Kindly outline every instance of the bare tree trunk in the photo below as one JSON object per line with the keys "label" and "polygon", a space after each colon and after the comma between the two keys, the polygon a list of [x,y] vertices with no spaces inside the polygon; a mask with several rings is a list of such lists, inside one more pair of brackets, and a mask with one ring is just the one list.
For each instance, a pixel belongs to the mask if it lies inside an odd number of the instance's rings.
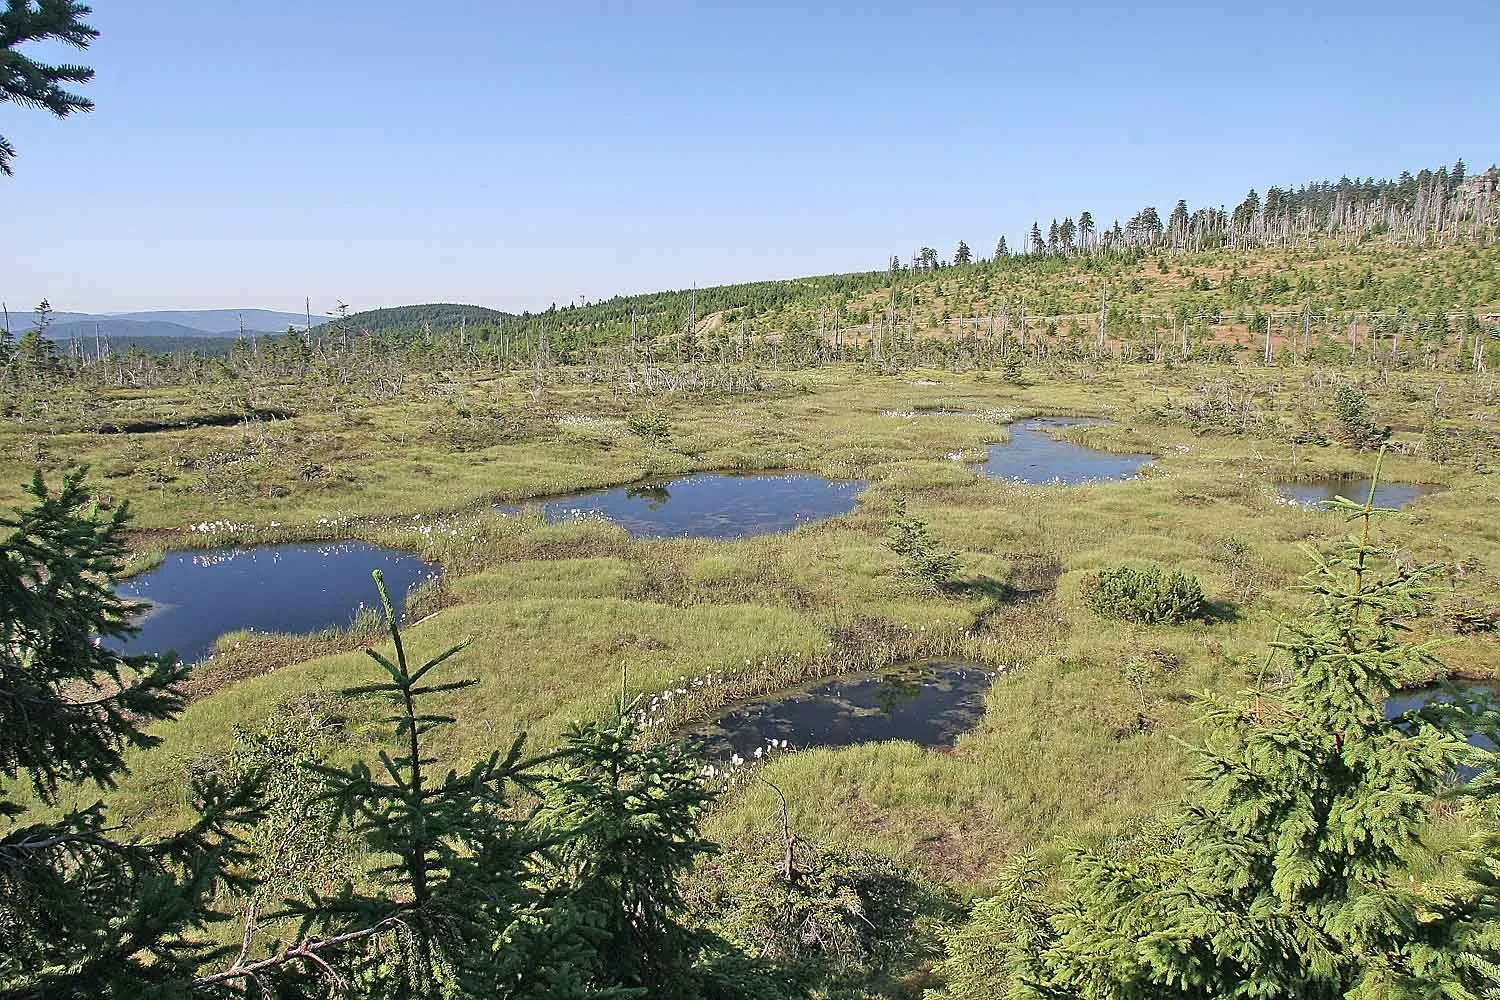
{"label": "bare tree trunk", "polygon": [[1101,303],[1098,318],[1098,336],[1097,351],[1098,355],[1102,357],[1105,349],[1106,333],[1107,292],[1101,292]]}

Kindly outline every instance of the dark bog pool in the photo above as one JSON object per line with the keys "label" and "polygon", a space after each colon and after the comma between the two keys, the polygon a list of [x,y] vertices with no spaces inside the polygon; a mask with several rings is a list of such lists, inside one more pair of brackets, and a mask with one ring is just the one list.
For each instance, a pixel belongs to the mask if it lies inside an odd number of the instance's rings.
{"label": "dark bog pool", "polygon": [[863,676],[828,682],[816,682],[732,706],[715,722],[690,729],[684,737],[701,743],[705,758],[725,761],[736,754],[748,760],[774,740],[787,742],[792,750],[890,740],[905,740],[929,747],[952,745],[960,734],[973,728],[983,716],[985,696],[995,672],[974,664],[937,662],[902,666],[877,676]]}
{"label": "dark bog pool", "polygon": [[1100,419],[1044,417],[1020,421],[1010,426],[1010,440],[1006,443],[990,445],[988,461],[975,468],[990,477],[1016,480],[1025,483],[1071,485],[1090,481],[1123,480],[1135,475],[1154,456],[1143,454],[1119,454],[1095,450],[1052,435],[1047,431],[1074,426],[1109,423]]}
{"label": "dark bog pool", "polygon": [[350,624],[361,604],[378,608],[379,597],[370,573],[379,568],[398,612],[411,585],[435,575],[439,568],[409,553],[375,547],[361,542],[337,542],[317,544],[287,544],[170,553],[159,567],[118,584],[117,592],[128,599],[150,601],[154,606],[140,622],[141,632],[124,647],[132,652],[174,652],[186,662],[206,657],[218,636],[237,629],[301,633]]}
{"label": "dark bog pool", "polygon": [[[699,537],[723,540],[791,530],[801,525],[852,512],[865,482],[832,480],[813,474],[757,474],[703,473],[667,481],[637,484],[567,496],[539,503],[547,520],[553,523],[581,517],[602,517],[622,526],[635,538]],[[500,508],[512,513],[517,507]]]}
{"label": "dark bog pool", "polygon": [[[1407,712],[1417,710],[1429,704],[1437,702],[1448,702],[1452,700],[1451,696],[1439,686],[1397,692],[1387,699],[1384,706],[1387,719],[1392,719]],[[1500,702],[1500,685],[1464,685],[1463,689],[1474,694],[1487,694],[1493,700]],[[1470,733],[1468,740],[1471,745],[1489,750],[1497,749],[1494,743],[1482,736]]]}
{"label": "dark bog pool", "polygon": [[[1362,504],[1369,496],[1371,482],[1370,478],[1345,478],[1330,476],[1315,480],[1278,483],[1278,490],[1285,497],[1300,506],[1315,507],[1340,495]],[[1404,508],[1423,496],[1439,492],[1440,486],[1383,482],[1376,486],[1375,501],[1377,506],[1389,508]]]}

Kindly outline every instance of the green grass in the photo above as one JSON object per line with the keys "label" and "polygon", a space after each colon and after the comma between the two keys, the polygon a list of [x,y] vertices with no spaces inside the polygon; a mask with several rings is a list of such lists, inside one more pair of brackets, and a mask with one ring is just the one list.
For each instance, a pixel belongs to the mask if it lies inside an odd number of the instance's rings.
{"label": "green grass", "polygon": [[502,565],[493,570],[462,578],[454,584],[455,591],[464,601],[472,603],[491,603],[525,597],[548,598],[586,598],[627,597],[642,592],[646,581],[644,573],[627,560],[612,557],[520,561]]}
{"label": "green grass", "polygon": [[[433,749],[451,760],[474,760],[524,729],[540,747],[554,743],[572,721],[602,717],[620,687],[623,672],[632,691],[658,690],[681,677],[713,670],[716,675],[744,675],[746,663],[810,660],[828,640],[808,619],[786,609],[709,605],[663,613],[661,606],[626,600],[522,598],[501,604],[473,604],[447,610],[406,631],[407,655],[422,660],[461,640],[470,645],[450,660],[449,676],[477,678],[478,685],[436,700],[431,710],[459,716],[458,724],[443,731]],[[291,665],[225,689],[189,707],[178,719],[155,728],[162,745],[132,758],[132,771],[114,797],[119,808],[152,824],[170,818],[181,805],[181,784],[195,759],[221,752],[235,726],[266,717],[277,705],[313,693],[333,693],[368,681],[380,668],[361,652],[348,652]],[[373,753],[366,727],[353,727],[345,746],[350,753]]]}
{"label": "green grass", "polygon": [[[621,429],[629,405],[588,385],[552,387],[535,403],[517,379],[455,380],[450,395],[505,411],[509,438],[462,450],[439,433],[450,396],[332,410],[288,404],[301,415],[274,425],[125,435],[63,434],[41,438],[46,455],[93,461],[101,489],[139,511],[143,553],[177,545],[349,535],[411,548],[444,563],[456,602],[409,629],[414,656],[469,638],[447,673],[481,680],[441,707],[461,720],[437,749],[454,762],[488,752],[524,728],[539,747],[553,743],[569,722],[603,713],[627,676],[629,691],[653,694],[687,676],[729,679],[674,706],[669,723],[703,717],[731,698],[906,657],[966,655],[1007,670],[988,698],[984,722],[948,753],[896,743],[792,754],[765,771],[786,792],[798,832],[881,849],[970,892],[1016,850],[1055,854],[1071,841],[1105,836],[1172,803],[1182,786],[1183,758],[1172,738],[1192,735],[1195,691],[1235,691],[1250,684],[1279,615],[1298,608],[1303,545],[1328,545],[1346,530],[1337,515],[1278,504],[1273,481],[1370,470],[1371,455],[1286,442],[1304,408],[1325,424],[1334,375],[1307,369],[1082,366],[1028,373],[1025,385],[937,369],[878,376],[853,367],[783,373],[785,388],[763,396],[660,402],[673,428],[670,447],[651,447]],[[853,513],[790,533],[735,541],[639,541],[600,521],[546,525],[533,513],[500,518],[486,504],[715,467],[807,469],[870,481]],[[356,651],[308,659],[293,640],[255,653],[287,662],[214,692],[156,731],[163,745],[140,755],[113,800],[140,830],[157,829],[181,812],[187,769],[282,702],[367,681],[377,667]],[[1482,462],[1430,463],[1418,453],[1387,458],[1386,477],[1445,487],[1381,529],[1414,558],[1449,565],[1453,596],[1500,604],[1500,528],[1492,514],[1500,481]],[[965,467],[1007,434],[996,413],[1110,415],[1117,424],[1065,432],[1090,446],[1159,456],[1138,480],[1063,488],[988,481]],[[1195,574],[1221,619],[1149,628],[1097,617],[1080,600],[1081,580],[1103,567],[1152,563]],[[1435,393],[1478,434],[1500,421],[1494,380],[1398,372],[1367,387],[1378,422],[1420,429]],[[959,586],[940,596],[906,588],[885,542],[890,499],[898,493],[960,559]],[[1165,400],[1180,406],[1228,379],[1254,387],[1259,435],[1207,434],[1157,416]],[[751,784],[731,793],[710,825],[730,843],[764,829],[774,816],[768,792]],[[1498,673],[1492,635],[1457,637],[1444,653],[1454,668],[1476,677]],[[371,754],[369,710],[350,706],[345,753]],[[1126,667],[1138,661],[1173,663],[1141,692],[1126,676]],[[0,457],[0,485],[9,490],[28,472],[13,446]],[[222,453],[252,456],[219,472],[176,464]],[[147,412],[171,411],[182,392],[133,395]],[[911,416],[924,407],[974,410],[981,416]],[[205,520],[257,527],[186,532]],[[1416,444],[1421,434],[1401,429],[1397,443]]]}

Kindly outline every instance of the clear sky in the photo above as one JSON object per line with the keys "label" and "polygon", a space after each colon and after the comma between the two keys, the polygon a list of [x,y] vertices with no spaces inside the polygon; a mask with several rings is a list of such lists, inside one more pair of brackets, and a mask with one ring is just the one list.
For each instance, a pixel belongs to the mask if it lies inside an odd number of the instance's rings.
{"label": "clear sky", "polygon": [[74,59],[96,67],[93,114],[65,120],[0,103],[0,131],[18,147],[15,178],[0,180],[0,298],[27,309],[41,296],[71,312],[220,306],[326,310],[339,298],[357,309],[424,301],[463,301],[514,309],[663,288],[871,268],[928,244],[948,255],[961,237],[986,256],[1003,233],[1014,246],[1032,222],[1090,210],[1104,224],[1148,204],[1233,205],[1249,188],[1357,173],[1383,175],[1466,159],[1472,171],[1500,159],[1500,7],[1493,0],[1258,3],[778,3],[388,2],[384,0],[96,0],[97,43]]}

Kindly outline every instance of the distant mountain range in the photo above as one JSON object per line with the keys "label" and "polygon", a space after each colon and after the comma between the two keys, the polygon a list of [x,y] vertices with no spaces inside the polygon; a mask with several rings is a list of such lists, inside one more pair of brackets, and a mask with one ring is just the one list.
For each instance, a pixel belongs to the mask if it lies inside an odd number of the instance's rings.
{"label": "distant mountain range", "polygon": [[[59,311],[53,312],[47,336],[58,341],[78,340],[88,342],[98,336],[126,342],[145,340],[180,347],[183,340],[237,337],[242,329],[248,337],[284,334],[289,327],[302,331],[308,323],[305,314],[259,309],[214,309],[210,310],[163,310],[99,314]],[[509,314],[481,306],[450,303],[432,303],[369,310],[350,314],[348,321],[350,330],[378,334],[414,335],[426,328],[445,330],[467,324],[497,323],[514,317]],[[13,337],[18,338],[36,324],[32,310],[10,310],[9,327]],[[313,315],[313,328],[329,329],[332,323],[326,315]]]}
{"label": "distant mountain range", "polygon": [[[290,326],[303,329],[307,322],[304,314],[258,309],[213,309],[209,310],[164,310],[102,314],[54,311],[47,335],[56,340],[89,339],[97,335],[118,338],[162,337],[195,338],[237,336],[242,328],[246,334],[260,335],[282,333]],[[34,312],[11,310],[10,327],[13,336],[18,337],[34,326]]]}

